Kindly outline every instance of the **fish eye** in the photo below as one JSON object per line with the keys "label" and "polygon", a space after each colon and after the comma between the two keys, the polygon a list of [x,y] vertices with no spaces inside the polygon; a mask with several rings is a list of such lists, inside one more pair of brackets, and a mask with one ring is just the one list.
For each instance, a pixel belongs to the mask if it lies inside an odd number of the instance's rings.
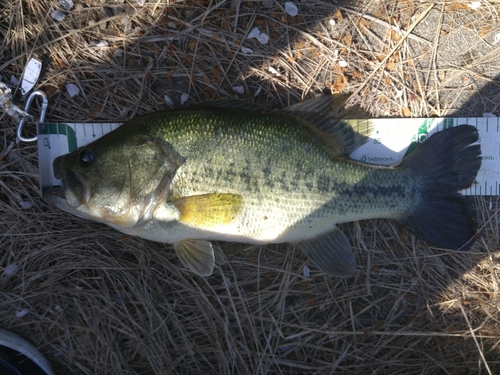
{"label": "fish eye", "polygon": [[94,155],[92,151],[92,150],[85,148],[81,150],[80,150],[78,154],[78,163],[83,167],[87,167],[91,165],[93,161]]}

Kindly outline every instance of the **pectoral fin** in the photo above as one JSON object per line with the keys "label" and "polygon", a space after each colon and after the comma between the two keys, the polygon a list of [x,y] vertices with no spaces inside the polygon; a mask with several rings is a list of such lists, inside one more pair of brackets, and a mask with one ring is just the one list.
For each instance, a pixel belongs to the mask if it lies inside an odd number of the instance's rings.
{"label": "pectoral fin", "polygon": [[340,229],[336,228],[326,235],[310,240],[294,244],[319,268],[326,273],[335,277],[348,277],[354,273],[356,269],[356,258],[353,253],[351,246],[345,234]]}
{"label": "pectoral fin", "polygon": [[177,255],[184,266],[196,274],[202,276],[209,276],[212,274],[215,262],[214,250],[210,242],[203,240],[186,240],[173,244]]}
{"label": "pectoral fin", "polygon": [[243,206],[243,199],[240,195],[232,194],[206,194],[202,195],[188,196],[172,200],[173,205],[179,210],[180,216],[179,221],[186,224],[201,227],[212,227],[216,225],[227,224],[233,221],[240,212]]}

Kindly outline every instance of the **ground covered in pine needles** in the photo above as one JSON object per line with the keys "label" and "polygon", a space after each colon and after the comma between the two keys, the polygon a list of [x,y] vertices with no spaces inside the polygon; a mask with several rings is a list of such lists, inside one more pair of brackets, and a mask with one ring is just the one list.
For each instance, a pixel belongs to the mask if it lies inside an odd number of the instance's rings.
{"label": "ground covered in pine needles", "polygon": [[[4,113],[0,118],[0,325],[31,340],[48,357],[57,374],[500,374],[500,206],[498,197],[474,197],[480,228],[473,248],[465,253],[432,248],[389,220],[377,220],[343,225],[358,258],[357,274],[345,280],[327,278],[300,253],[288,246],[252,246],[220,242],[229,264],[218,267],[210,278],[197,277],[183,269],[170,246],[127,237],[103,225],[87,222],[54,209],[39,197],[37,149],[36,143],[15,143],[16,123]],[[142,6],[134,0],[76,0],[69,11],[56,0],[11,0],[0,4],[0,78],[14,88],[28,60],[34,56],[43,61],[44,68],[37,86],[49,96],[47,119],[52,122],[122,122],[138,114],[230,96],[278,109],[324,92],[352,92],[350,103],[359,103],[376,117],[482,116],[484,112],[499,115],[500,91],[500,5],[494,2],[361,1],[294,1],[299,13],[292,17],[283,1],[198,0],[183,2],[148,1]],[[306,264],[311,270],[309,278],[303,273]]]}

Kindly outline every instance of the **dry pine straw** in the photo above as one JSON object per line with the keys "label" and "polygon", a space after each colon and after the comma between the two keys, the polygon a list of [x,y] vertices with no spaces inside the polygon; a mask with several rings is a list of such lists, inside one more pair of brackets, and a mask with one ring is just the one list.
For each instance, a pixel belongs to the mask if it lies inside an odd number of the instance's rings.
{"label": "dry pine straw", "polygon": [[[357,275],[346,280],[328,279],[310,264],[303,255],[285,245],[261,247],[221,243],[229,261],[208,278],[196,277],[183,270],[169,246],[126,237],[104,226],[73,218],[48,206],[37,194],[37,146],[29,144],[13,145],[15,124],[5,115],[0,118],[0,326],[23,335],[39,347],[59,373],[92,374],[216,374],[298,374],[311,373],[441,374],[500,373],[499,206],[498,197],[473,197],[480,225],[476,246],[464,254],[430,247],[390,221],[375,220],[341,226],[350,238],[359,261]],[[48,13],[59,5],[56,1],[16,0],[0,4],[0,74],[4,82],[19,76],[31,55],[41,58],[45,66],[39,85],[50,97],[49,121],[123,121],[138,114],[166,108],[165,93],[179,106],[182,92],[189,95],[188,104],[236,94],[234,87],[244,88],[239,97],[273,107],[282,107],[325,90],[355,92],[353,99],[377,116],[477,116],[498,110],[498,45],[493,40],[498,32],[499,5],[484,0],[476,11],[460,2],[387,1],[383,2],[296,2],[300,9],[298,17],[286,16],[282,2],[202,1],[173,3],[151,1],[141,8],[134,2],[107,2],[106,12],[100,0],[75,1],[75,8],[57,25]],[[266,45],[244,38],[256,25],[271,38]],[[64,89],[67,82],[79,86],[81,93],[71,98]],[[3,272],[12,264],[18,265],[15,274],[7,276]],[[311,277],[303,277],[304,265],[311,267]],[[20,208],[23,202],[33,202],[32,208]],[[253,54],[243,54],[242,46],[253,50]]]}

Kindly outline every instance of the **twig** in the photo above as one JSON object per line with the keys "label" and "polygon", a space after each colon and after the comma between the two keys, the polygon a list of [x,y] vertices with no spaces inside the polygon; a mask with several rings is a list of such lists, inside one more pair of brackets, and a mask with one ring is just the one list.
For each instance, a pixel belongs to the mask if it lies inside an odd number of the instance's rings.
{"label": "twig", "polygon": [[[392,30],[397,32],[401,32],[400,28],[399,28],[381,20],[380,19],[370,15],[356,11],[350,8],[336,4],[335,3],[334,7],[356,15],[362,18],[364,18],[388,28]],[[425,39],[413,34],[408,34],[408,38],[413,39],[416,41],[427,44],[427,45],[431,46],[431,42]]]}
{"label": "twig", "polygon": [[363,90],[380,68],[384,66],[387,61],[398,49],[406,39],[410,35],[413,30],[426,16],[431,10],[435,6],[432,3],[427,9],[422,12],[418,18],[410,27],[405,34],[395,46],[378,65],[372,72],[357,89],[353,92],[348,100],[356,95]]}
{"label": "twig", "polygon": [[[440,104],[439,95],[438,83],[439,81],[437,73],[437,66],[436,62],[437,52],[441,31],[442,23],[444,15],[444,3],[441,7],[441,12],[439,20],[439,23],[436,28],[435,36],[432,51],[431,62],[432,60],[432,66],[429,66],[429,75],[430,74],[431,67],[434,74],[434,83],[436,94],[436,100],[437,112],[438,116],[442,116]],[[424,85],[428,86],[429,77],[428,75],[427,81]]]}
{"label": "twig", "polygon": [[469,330],[473,339],[475,343],[481,358],[489,375],[493,375],[491,371],[484,355],[483,351],[480,346],[475,333],[474,330],[471,325],[460,298],[459,297],[453,282],[450,278],[449,282],[452,287],[458,304],[462,312],[464,318],[469,328]]}

